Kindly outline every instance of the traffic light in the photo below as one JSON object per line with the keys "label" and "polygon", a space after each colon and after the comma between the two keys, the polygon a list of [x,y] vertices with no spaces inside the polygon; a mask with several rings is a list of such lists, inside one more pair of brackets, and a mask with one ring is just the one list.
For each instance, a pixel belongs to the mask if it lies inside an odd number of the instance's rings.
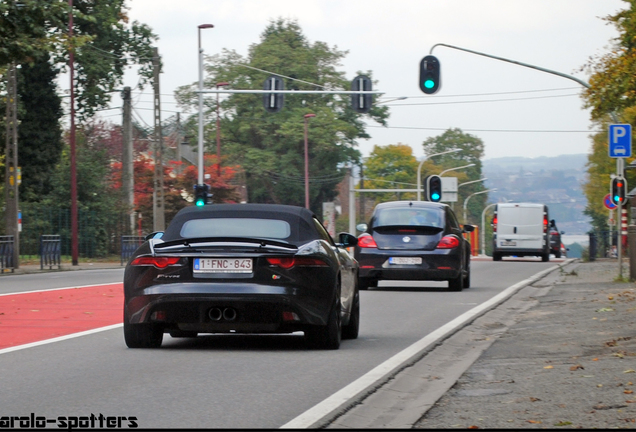
{"label": "traffic light", "polygon": [[[351,96],[352,102],[352,107],[356,112],[361,113],[367,113],[370,111],[373,99],[372,94],[355,94]],[[351,91],[372,91],[372,82],[370,78],[363,75],[358,75],[352,82],[351,87]]]}
{"label": "traffic light", "polygon": [[[281,110],[283,106],[284,102],[284,94],[280,93],[271,93],[263,95],[263,100],[264,108],[269,112],[277,112]],[[281,77],[275,76],[271,76],[265,80],[263,87],[264,90],[284,90],[284,83]]]}
{"label": "traffic light", "polygon": [[626,193],[627,186],[626,181],[623,177],[616,177],[612,179],[610,197],[612,202],[616,205],[623,204],[625,203]]}
{"label": "traffic light", "polygon": [[194,184],[195,200],[195,205],[199,207],[206,205],[210,196],[209,191],[209,185],[205,184]]}
{"label": "traffic light", "polygon": [[433,202],[440,202],[442,195],[442,182],[440,176],[436,175],[431,175],[427,177],[426,186],[426,190],[427,200]]}
{"label": "traffic light", "polygon": [[440,64],[437,58],[431,55],[428,55],[423,58],[420,64],[420,68],[419,85],[421,90],[426,94],[433,94],[437,92],[441,85]]}

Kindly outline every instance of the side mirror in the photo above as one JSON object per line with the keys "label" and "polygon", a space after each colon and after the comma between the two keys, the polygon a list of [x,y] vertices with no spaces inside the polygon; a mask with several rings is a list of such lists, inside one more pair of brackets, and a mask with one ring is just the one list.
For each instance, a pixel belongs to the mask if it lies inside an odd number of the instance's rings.
{"label": "side mirror", "polygon": [[560,234],[565,234],[565,231],[561,231]]}
{"label": "side mirror", "polygon": [[343,247],[352,247],[357,245],[358,241],[358,239],[354,236],[348,233],[339,233],[338,238],[339,238],[339,242],[338,246]]}
{"label": "side mirror", "polygon": [[473,232],[475,227],[473,226],[475,225],[464,225],[463,228],[464,232]]}
{"label": "side mirror", "polygon": [[368,228],[367,224],[363,223],[356,225],[356,228],[358,231],[365,232]]}
{"label": "side mirror", "polygon": [[164,233],[163,231],[156,231],[158,232],[153,232],[145,236],[144,239],[147,241],[151,239],[161,239]]}

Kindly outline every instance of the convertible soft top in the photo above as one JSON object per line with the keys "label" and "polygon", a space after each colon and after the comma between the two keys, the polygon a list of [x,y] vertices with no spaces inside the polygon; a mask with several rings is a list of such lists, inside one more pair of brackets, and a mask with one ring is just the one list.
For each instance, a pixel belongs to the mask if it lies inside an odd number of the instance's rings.
{"label": "convertible soft top", "polygon": [[183,225],[189,221],[197,219],[267,219],[282,220],[289,223],[291,230],[289,237],[284,240],[292,243],[303,242],[320,238],[313,223],[314,213],[307,209],[295,206],[271,204],[213,204],[201,207],[191,206],[179,211],[166,230],[162,240],[169,241],[182,239],[181,233]]}

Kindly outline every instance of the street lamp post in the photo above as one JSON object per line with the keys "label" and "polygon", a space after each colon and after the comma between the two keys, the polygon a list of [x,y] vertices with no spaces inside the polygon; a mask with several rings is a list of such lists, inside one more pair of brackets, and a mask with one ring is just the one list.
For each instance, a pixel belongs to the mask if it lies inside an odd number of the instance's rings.
{"label": "street lamp post", "polygon": [[309,209],[309,173],[308,150],[308,119],[316,115],[311,113],[304,115],[304,152],[305,174],[305,208]]}
{"label": "street lamp post", "polygon": [[447,151],[434,154],[427,156],[425,155],[418,167],[417,174],[417,200],[421,202],[421,169],[423,165],[423,163],[428,159],[437,156],[445,154],[458,152],[462,150],[460,149],[452,149],[454,150],[449,150]]}
{"label": "street lamp post", "polygon": [[198,100],[199,115],[198,118],[198,184],[203,184],[203,173],[204,169],[203,158],[203,95],[203,51],[201,45],[201,29],[214,28],[213,24],[202,24],[198,26],[198,52],[199,72],[198,91],[199,89]]}
{"label": "street lamp post", "polygon": [[470,195],[465,199],[463,207],[463,219],[465,225],[467,222],[467,204],[470,198],[476,195],[485,193],[498,190],[495,188],[491,189],[476,192]]}
{"label": "street lamp post", "polygon": [[[217,160],[217,173],[219,179],[221,175],[221,150],[220,129],[220,125],[219,102],[219,93],[217,93],[216,98],[216,128]],[[229,85],[229,82],[221,82],[216,84],[216,88],[217,88]]]}
{"label": "street lamp post", "polygon": [[475,164],[474,163],[458,167],[450,168],[441,172],[439,175],[441,177],[446,173],[452,171],[463,169],[475,166]]}
{"label": "street lamp post", "polygon": [[[459,189],[460,187],[465,185],[472,184],[480,182],[487,180],[485,177],[480,179],[462,183],[457,186],[458,192],[458,197],[459,195]],[[454,202],[453,204],[453,212],[454,210]]]}
{"label": "street lamp post", "polygon": [[481,225],[481,255],[485,255],[485,215],[487,210],[492,207],[496,205],[496,202],[485,207],[483,211],[482,210]]}

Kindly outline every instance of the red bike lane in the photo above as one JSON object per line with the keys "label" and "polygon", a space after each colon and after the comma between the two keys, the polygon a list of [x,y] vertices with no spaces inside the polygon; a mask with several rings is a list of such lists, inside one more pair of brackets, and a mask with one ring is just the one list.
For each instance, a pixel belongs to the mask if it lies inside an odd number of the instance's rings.
{"label": "red bike lane", "polygon": [[123,283],[118,283],[12,294],[0,295],[0,349],[7,348],[40,341],[107,326],[121,323],[123,314]]}

